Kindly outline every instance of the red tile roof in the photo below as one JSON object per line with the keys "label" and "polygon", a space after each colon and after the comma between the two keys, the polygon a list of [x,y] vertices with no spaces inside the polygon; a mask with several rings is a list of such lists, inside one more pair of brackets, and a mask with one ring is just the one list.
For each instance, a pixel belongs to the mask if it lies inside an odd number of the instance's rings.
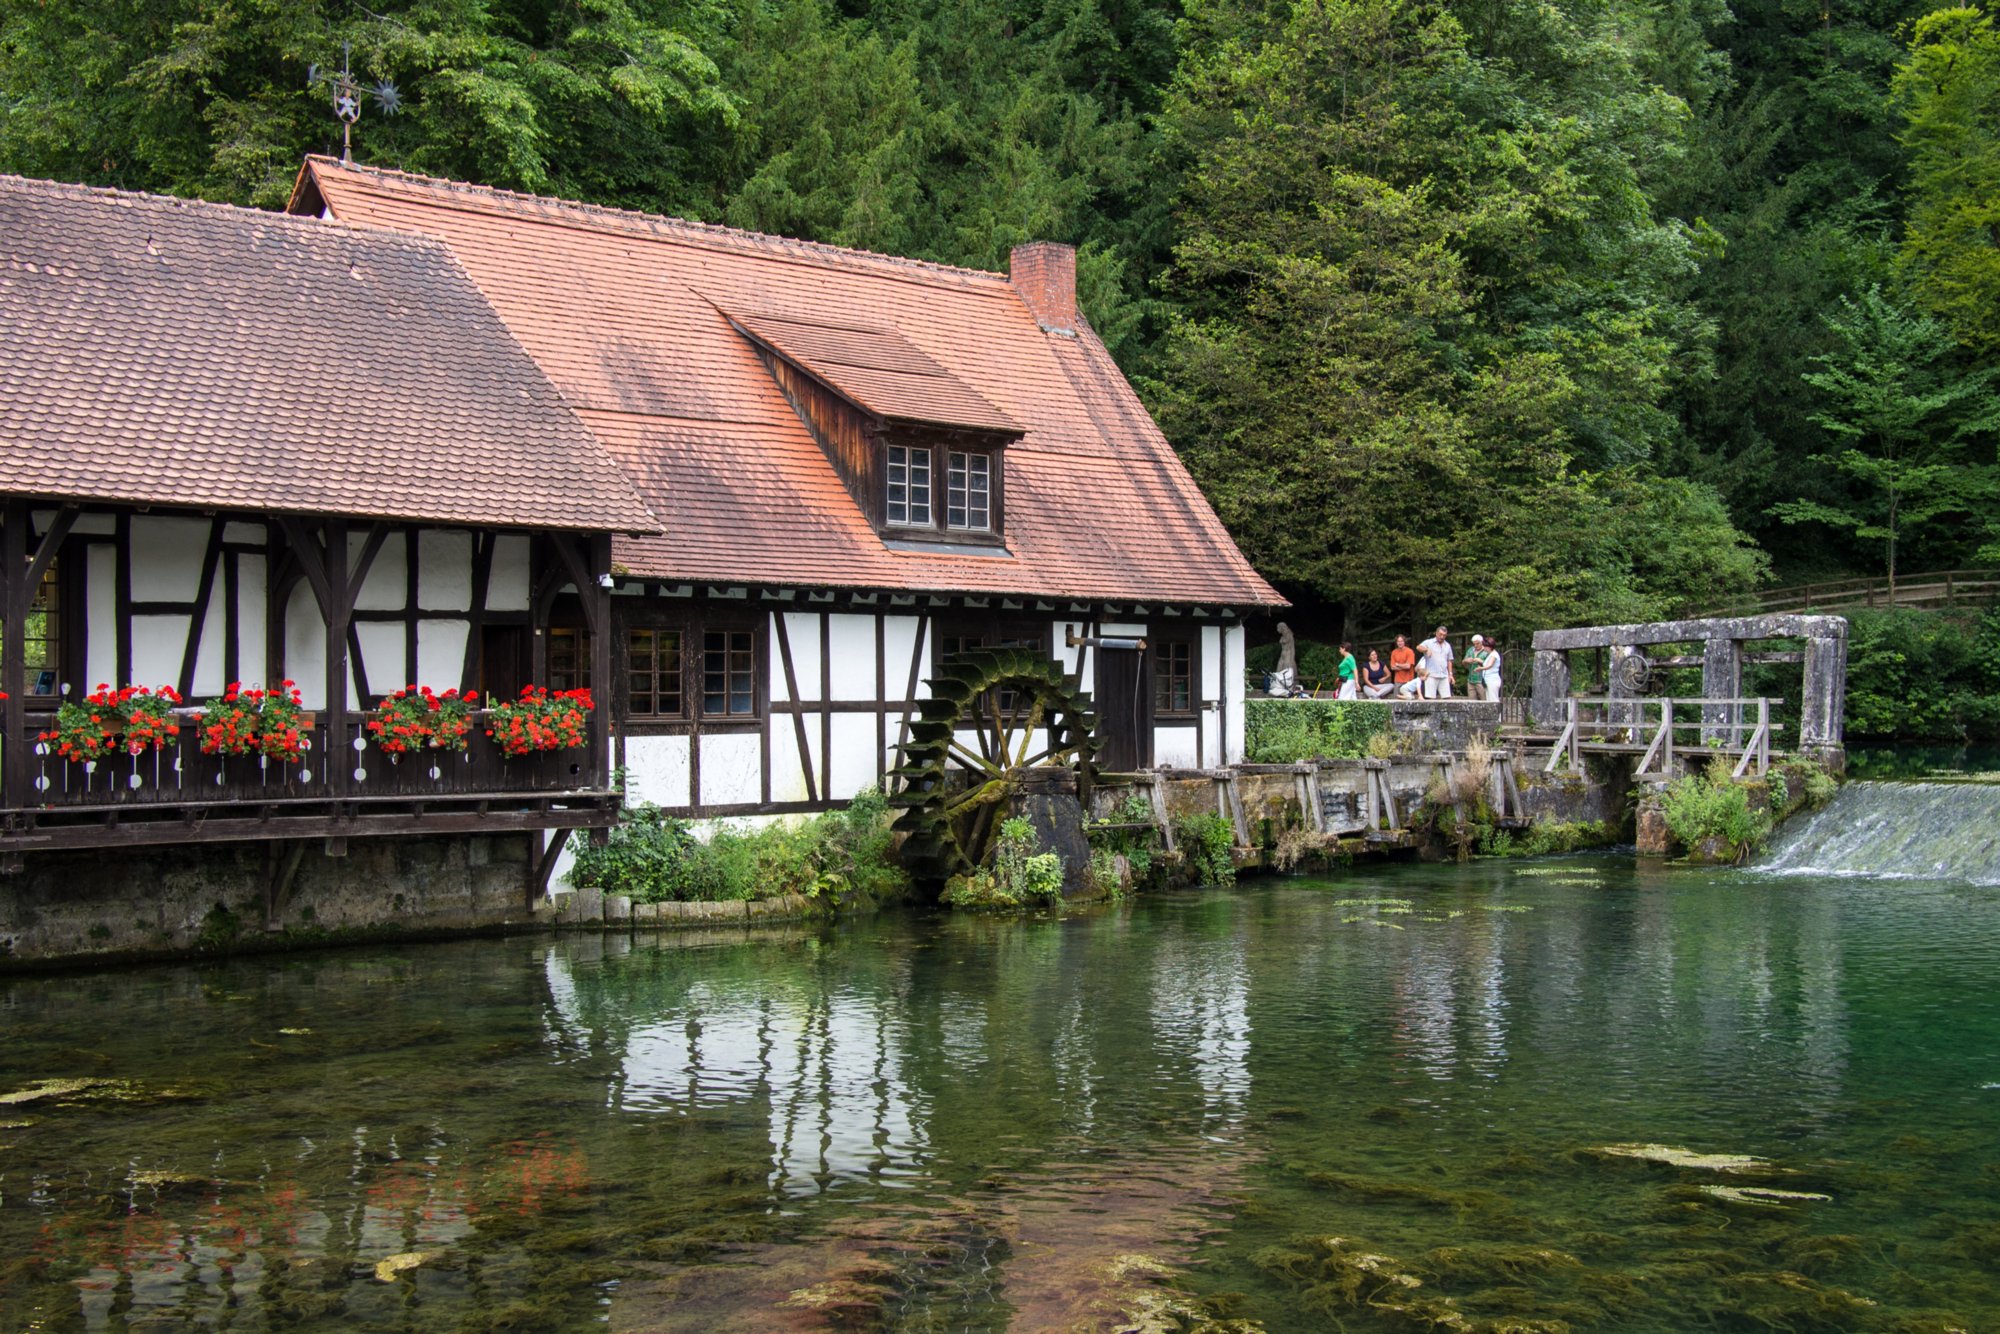
{"label": "red tile roof", "polygon": [[[616,555],[635,575],[677,580],[1220,605],[1278,605],[1283,601],[1243,558],[1093,331],[1043,331],[1007,278],[995,274],[311,158],[303,168],[294,209],[436,238],[449,245],[511,330],[611,451],[667,528],[662,537],[620,541]],[[876,533],[747,340],[723,312],[841,391],[887,415],[978,417],[987,428],[1022,431],[1005,452],[1006,552],[953,554],[892,549]]]}
{"label": "red tile roof", "polygon": [[358,516],[499,526],[658,532],[658,525],[621,471],[511,335],[442,243],[220,205],[0,176],[0,490],[71,499]]}

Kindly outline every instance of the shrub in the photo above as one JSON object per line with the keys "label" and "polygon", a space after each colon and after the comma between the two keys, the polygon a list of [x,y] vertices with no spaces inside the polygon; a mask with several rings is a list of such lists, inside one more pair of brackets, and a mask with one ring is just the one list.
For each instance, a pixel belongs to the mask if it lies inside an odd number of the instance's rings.
{"label": "shrub", "polygon": [[1235,834],[1232,822],[1218,812],[1180,816],[1174,823],[1177,844],[1196,883],[1226,887],[1234,885],[1236,873],[1233,857]]}
{"label": "shrub", "polygon": [[719,828],[704,842],[688,823],[647,804],[628,810],[602,846],[593,846],[581,832],[571,843],[575,858],[570,874],[572,882],[631,897],[636,901],[726,901],[793,894],[837,904],[850,893],[889,898],[907,888],[907,875],[892,857],[889,808],[880,792],[872,788],[858,795],[847,807],[794,825],[774,825],[752,831]]}
{"label": "shrub", "polygon": [[1015,816],[1002,821],[991,864],[951,878],[941,899],[952,907],[978,909],[1008,909],[1061,900],[1065,873],[1058,854],[1038,850],[1040,844],[1031,821]]}
{"label": "shrub", "polygon": [[1670,831],[1684,847],[1692,849],[1711,839],[1722,839],[1734,848],[1753,848],[1761,844],[1773,826],[1768,804],[1753,802],[1749,785],[1735,781],[1726,760],[1717,757],[1703,772],[1689,774],[1668,785],[1662,796],[1663,815]]}
{"label": "shrub", "polygon": [[1369,753],[1374,737],[1391,732],[1390,706],[1378,701],[1293,700],[1246,700],[1245,705],[1246,757],[1251,763],[1295,763],[1321,758],[1359,758]]}

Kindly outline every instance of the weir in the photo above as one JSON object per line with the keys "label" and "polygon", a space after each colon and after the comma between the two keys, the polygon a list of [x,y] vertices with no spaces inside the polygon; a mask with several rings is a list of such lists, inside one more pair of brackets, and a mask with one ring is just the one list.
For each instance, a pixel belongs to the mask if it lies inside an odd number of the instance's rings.
{"label": "weir", "polygon": [[1825,809],[1785,830],[1757,869],[1771,873],[1812,875],[1955,879],[1986,886],[2000,886],[2000,784],[1856,782],[1846,785]]}

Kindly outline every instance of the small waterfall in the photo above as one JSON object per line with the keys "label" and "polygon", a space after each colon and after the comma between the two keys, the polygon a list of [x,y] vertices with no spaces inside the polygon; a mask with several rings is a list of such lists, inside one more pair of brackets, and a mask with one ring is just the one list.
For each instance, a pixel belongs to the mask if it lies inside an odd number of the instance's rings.
{"label": "small waterfall", "polygon": [[1783,829],[1757,869],[1773,873],[1956,879],[1982,885],[2000,885],[2000,786],[1969,783],[1856,782],[1845,785],[1828,807]]}

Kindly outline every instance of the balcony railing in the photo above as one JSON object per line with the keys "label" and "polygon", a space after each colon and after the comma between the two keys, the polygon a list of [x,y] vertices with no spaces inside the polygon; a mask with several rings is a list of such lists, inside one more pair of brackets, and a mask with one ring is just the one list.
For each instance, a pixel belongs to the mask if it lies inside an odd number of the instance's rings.
{"label": "balcony railing", "polygon": [[27,791],[8,800],[12,807],[56,811],[123,806],[193,806],[383,798],[422,802],[517,794],[548,795],[604,792],[607,776],[593,771],[589,747],[506,757],[476,722],[465,751],[423,750],[394,758],[365,742],[361,717],[347,721],[338,746],[330,748],[327,724],[315,718],[305,728],[305,756],[298,763],[264,756],[227,756],[202,754],[192,722],[184,721],[178,746],[133,755],[119,751],[95,761],[79,762],[56,755],[52,744],[32,739]]}

